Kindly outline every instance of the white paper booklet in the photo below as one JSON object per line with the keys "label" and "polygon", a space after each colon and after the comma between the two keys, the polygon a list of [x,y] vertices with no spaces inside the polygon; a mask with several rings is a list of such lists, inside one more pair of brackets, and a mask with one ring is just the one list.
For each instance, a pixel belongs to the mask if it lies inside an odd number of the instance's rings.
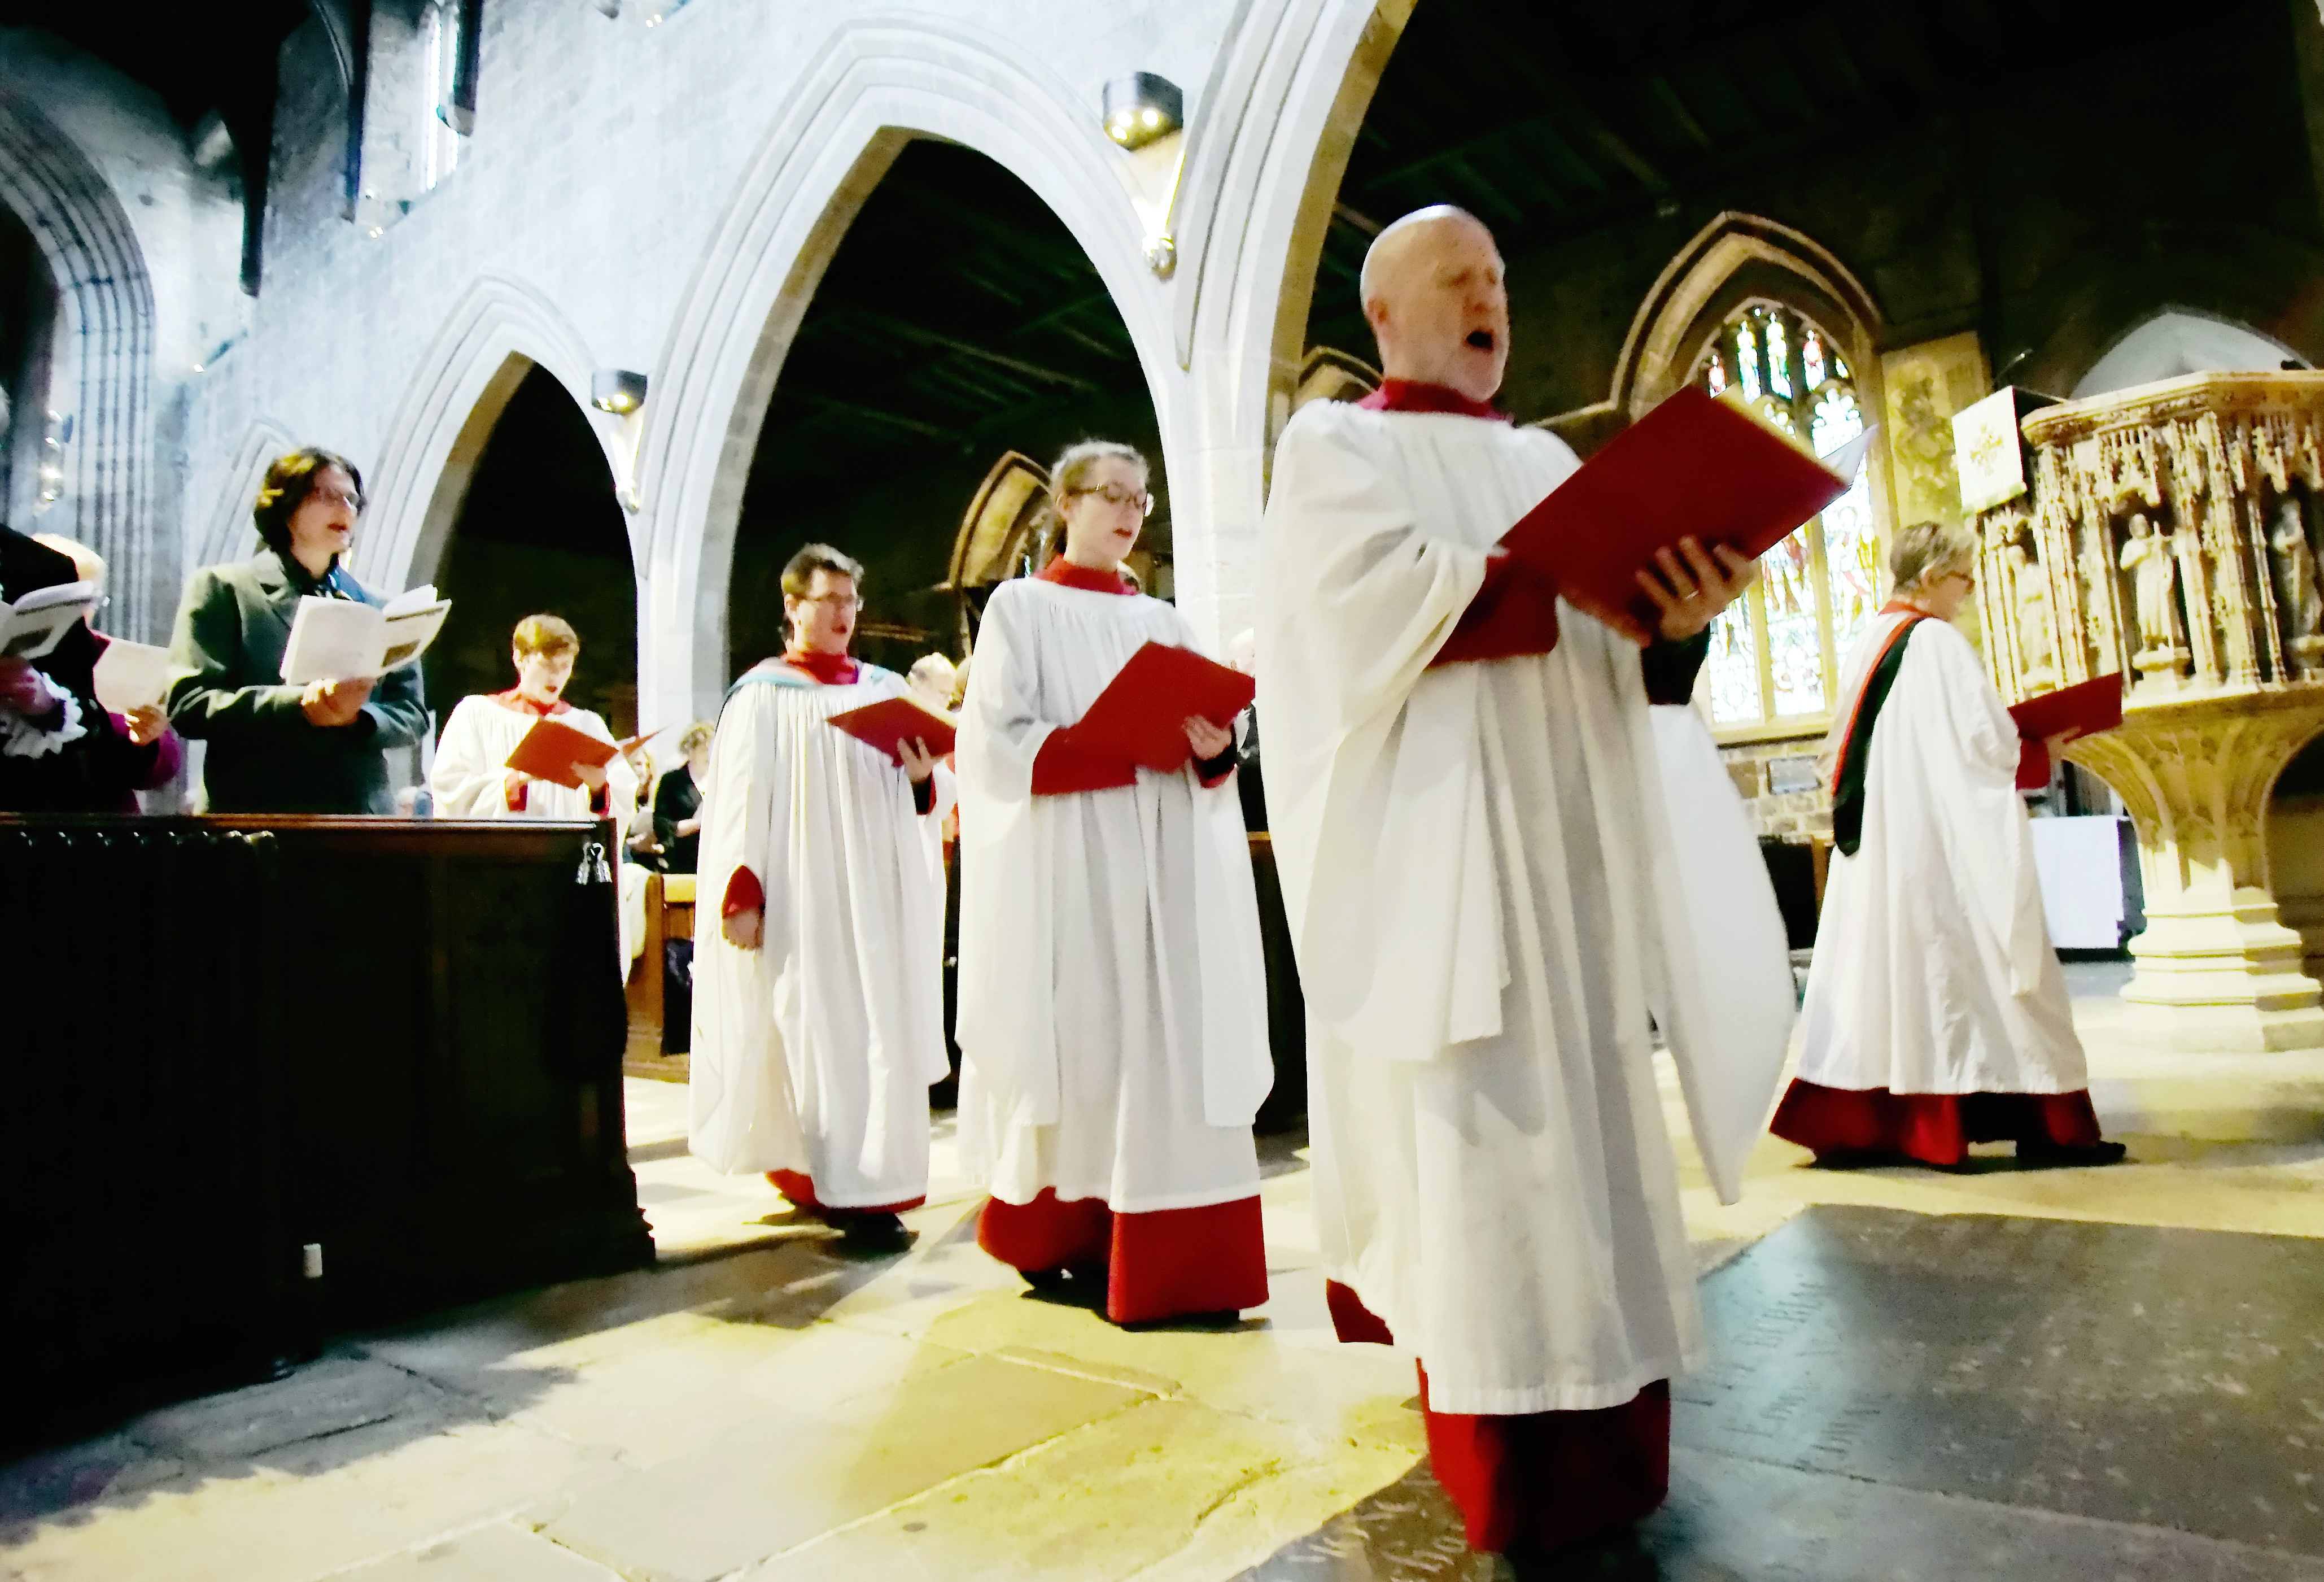
{"label": "white paper booklet", "polygon": [[168,652],[163,648],[107,636],[106,647],[94,667],[94,692],[99,703],[109,712],[125,717],[139,708],[161,704],[167,686]]}
{"label": "white paper booklet", "polygon": [[410,590],[381,608],[349,600],[304,597],[299,603],[282,661],[281,679],[292,684],[375,678],[416,661],[436,637],[451,606],[429,585]]}
{"label": "white paper booklet", "polygon": [[96,608],[99,596],[95,586],[83,580],[30,590],[13,604],[0,599],[0,656],[30,660],[47,654],[77,621]]}

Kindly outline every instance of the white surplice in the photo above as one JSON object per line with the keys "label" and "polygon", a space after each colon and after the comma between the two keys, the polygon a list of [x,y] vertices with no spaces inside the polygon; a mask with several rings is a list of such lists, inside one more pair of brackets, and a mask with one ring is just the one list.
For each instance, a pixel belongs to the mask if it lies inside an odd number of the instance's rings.
{"label": "white surplice", "polygon": [[1607,1407],[1701,1362],[1705,1345],[1653,1056],[1649,1015],[1665,1030],[1713,1180],[1729,1201],[1773,1095],[1793,1008],[1780,918],[1739,801],[1692,710],[1648,708],[1637,647],[1567,606],[1552,653],[1426,669],[1482,582],[1489,546],[1577,465],[1551,434],[1461,415],[1376,412],[1318,402],[1296,415],[1277,445],[1262,544],[1258,665],[1273,837],[1307,1004],[1317,1224],[1327,1276],[1350,1287],[1425,1365],[1434,1411],[1498,1415]]}
{"label": "white surplice", "polygon": [[1001,1201],[1022,1205],[1049,1188],[1062,1199],[1102,1199],[1119,1214],[1194,1207],[1253,1197],[1259,1187],[1251,1121],[1271,1084],[1263,967],[1248,844],[1233,783],[1203,788],[1191,768],[1166,775],[1139,770],[1136,785],[1059,795],[1032,795],[1033,762],[1054,730],[1077,720],[1145,642],[1195,647],[1185,618],[1161,601],[1018,578],[995,589],[980,628],[958,740],[963,884],[957,1041],[964,1054],[958,1128],[964,1170]]}
{"label": "white surplice", "polygon": [[[428,776],[436,817],[447,819],[526,819],[586,821],[592,819],[589,790],[536,780],[526,784],[524,808],[511,810],[506,798],[506,761],[540,717],[529,709],[512,708],[491,695],[472,695],[460,700],[446,723]],[[625,860],[622,842],[617,838],[607,854],[619,876],[620,965],[624,973],[642,945],[641,896],[645,873]],[[636,808],[639,786],[627,761],[618,754],[605,764],[609,812],[618,832],[626,830]],[[604,718],[593,711],[567,705],[552,716],[558,723],[609,744],[617,741]]]}
{"label": "white surplice", "polygon": [[[1855,856],[1832,852],[1805,1001],[1806,1041],[1797,1076],[1827,1087],[1912,1094],[2064,1093],[2088,1087],[2085,1056],[2073,1027],[2068,991],[2045,926],[2029,819],[2015,783],[2020,744],[2014,722],[1968,640],[1948,622],[1917,621],[1870,737],[1860,842]],[[1831,763],[1869,670],[1905,613],[1883,613],[1858,642],[1842,671],[1841,708],[1824,762]]]}
{"label": "white surplice", "polygon": [[[866,664],[851,685],[821,685],[783,664],[752,670],[731,690],[717,726],[704,798],[695,953],[689,1143],[692,1152],[725,1173],[793,1171],[810,1176],[819,1203],[842,1209],[908,1202],[927,1193],[929,1145],[928,1086],[948,1075],[941,995],[945,885],[939,826],[951,798],[952,775],[938,766],[933,813],[917,814],[909,779],[886,754],[825,722],[831,716],[906,692],[902,677]],[[719,918],[729,879],[739,866],[750,868],[765,893],[761,947],[746,951],[726,942]]]}

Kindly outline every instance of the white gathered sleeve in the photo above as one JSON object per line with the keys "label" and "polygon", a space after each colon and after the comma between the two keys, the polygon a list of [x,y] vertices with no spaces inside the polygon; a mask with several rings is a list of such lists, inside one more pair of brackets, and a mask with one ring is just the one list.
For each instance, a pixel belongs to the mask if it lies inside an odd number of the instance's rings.
{"label": "white gathered sleeve", "polygon": [[[2029,822],[2015,781],[2020,743],[2012,720],[1966,637],[1944,621],[1916,623],[1869,740],[1860,841],[1856,854],[1833,853],[1804,1009],[1807,1034],[1798,1075],[1832,1088],[1931,1094],[2072,1092],[2087,1087],[2087,1069],[2061,967],[2047,938]],[[1869,671],[1868,657],[1894,623],[1881,623],[1861,640],[1849,671]]]}
{"label": "white gathered sleeve", "polygon": [[[702,809],[691,1070],[691,1149],[729,1173],[794,1170],[812,1177],[818,1200],[835,1208],[911,1201],[927,1191],[928,1133],[927,1087],[948,1074],[942,1016],[943,865],[935,817],[917,814],[908,776],[884,754],[827,724],[830,716],[902,692],[901,679],[867,665],[852,686],[742,680],[722,712]],[[720,915],[729,880],[739,867],[750,868],[764,894],[760,947],[742,950],[725,940]]]}
{"label": "white gathered sleeve", "polygon": [[[1730,782],[1699,741],[1659,741],[1634,644],[1567,606],[1551,653],[1425,669],[1476,589],[1494,541],[1578,466],[1565,445],[1544,432],[1452,415],[1375,412],[1319,402],[1296,413],[1279,442],[1262,541],[1258,667],[1270,817],[1308,1009],[1317,1227],[1326,1275],[1350,1286],[1425,1364],[1436,1411],[1502,1414],[1609,1407],[1698,1364],[1706,1350],[1652,1048],[1658,1019],[1682,1067],[1699,1139],[1756,1132],[1774,1092],[1765,1049],[1782,1045],[1792,1006],[1779,917]],[[1730,928],[1747,934],[1749,1039],[1719,1040],[1700,955]]]}
{"label": "white gathered sleeve", "polygon": [[995,590],[980,631],[958,736],[962,902],[958,1041],[964,1053],[959,1130],[964,1168],[1002,1200],[1022,1204],[1047,1189],[1065,1198],[1102,1198],[1119,1213],[1197,1207],[1250,1196],[1259,1180],[1250,1124],[1272,1081],[1255,895],[1238,799],[1231,783],[1203,788],[1191,768],[1103,791],[1035,797],[1032,766],[1048,735],[1079,717],[1146,641],[1195,646],[1183,617],[1161,602],[1019,579]]}

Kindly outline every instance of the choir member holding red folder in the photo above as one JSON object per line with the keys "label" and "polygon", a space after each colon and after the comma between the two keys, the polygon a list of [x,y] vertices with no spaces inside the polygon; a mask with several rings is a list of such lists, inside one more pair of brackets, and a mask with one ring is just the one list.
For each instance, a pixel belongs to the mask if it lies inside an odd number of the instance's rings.
{"label": "choir member holding red folder", "polygon": [[[1705,1360],[1706,1346],[1654,1060],[1651,1019],[1667,1035],[1714,1180],[1730,1195],[1773,1095],[1794,1007],[1779,916],[1747,819],[1700,721],[1686,702],[1715,617],[1756,575],[1748,553],[1639,525],[1656,501],[1564,523],[1557,532],[1624,537],[1633,552],[1612,584],[1562,585],[1560,545],[1513,531],[1579,480],[1574,455],[1551,433],[1511,425],[1490,407],[1508,355],[1508,303],[1493,238],[1471,215],[1437,208],[1382,231],[1364,265],[1362,292],[1388,380],[1361,403],[1312,402],[1293,417],[1276,449],[1259,581],[1259,712],[1267,723],[1268,812],[1307,1008],[1316,1221],[1340,1338],[1398,1344],[1416,1354],[1434,1476],[1462,1511],[1472,1547],[1524,1555],[1626,1539],[1666,1493],[1671,1378]],[[1679,482],[1684,453],[1646,470]]]}
{"label": "choir member holding red folder", "polygon": [[1110,1317],[1123,1323],[1247,1309],[1268,1300],[1252,1118],[1272,1081],[1254,884],[1233,777],[1232,717],[1250,696],[1241,678],[1194,654],[1192,631],[1172,606],[1139,594],[1119,571],[1150,506],[1145,460],[1128,447],[1090,440],[1067,450],[1051,475],[1065,550],[1037,577],[1002,583],[987,606],[971,669],[958,739],[963,887],[957,1038],[963,1055],[958,1130],[963,1167],[989,1190],[979,1244],[1038,1284],[1069,1280],[1099,1285]]}
{"label": "choir member holding red folder", "polygon": [[[635,807],[638,785],[605,721],[593,711],[576,708],[563,696],[577,661],[581,643],[573,626],[554,615],[534,615],[519,623],[512,634],[511,656],[518,684],[505,691],[462,698],[446,724],[429,772],[429,786],[438,817],[455,819],[534,818],[558,819],[613,819],[625,829]],[[586,741],[572,740],[538,728],[544,720]],[[541,753],[539,744],[549,736],[565,743],[564,750]]]}
{"label": "choir member holding red folder", "polygon": [[903,695],[904,678],[849,657],[862,567],[828,545],[807,545],[786,566],[781,583],[793,640],[784,654],[750,669],[731,688],[714,737],[696,868],[704,902],[715,903],[720,926],[696,929],[694,965],[690,1140],[692,1152],[726,1173],[763,1172],[799,1209],[821,1216],[858,1243],[892,1244],[903,1235],[898,1213],[925,1201],[929,1161],[928,1087],[949,1074],[941,997],[945,884],[938,828],[950,805],[952,776],[917,735],[885,751],[832,724],[835,717]]}
{"label": "choir member holding red folder", "polygon": [[2026,737],[1995,690],[1976,652],[1950,623],[1974,586],[1975,541],[1968,528],[1928,522],[1902,531],[1890,553],[1896,593],[1849,654],[1821,766],[1833,794],[1835,843],[1806,994],[1804,1053],[1770,1129],[1831,1162],[1909,1158],[1941,1167],[1960,1164],[1971,1142],[2015,1140],[2019,1159],[2047,1163],[2111,1163],[2124,1148],[2101,1140],[2062,974],[2045,927],[2031,832],[2018,789],[2047,784],[2053,751],[2075,730],[2120,723],[2120,679],[2108,677],[2019,707],[2048,740]]}

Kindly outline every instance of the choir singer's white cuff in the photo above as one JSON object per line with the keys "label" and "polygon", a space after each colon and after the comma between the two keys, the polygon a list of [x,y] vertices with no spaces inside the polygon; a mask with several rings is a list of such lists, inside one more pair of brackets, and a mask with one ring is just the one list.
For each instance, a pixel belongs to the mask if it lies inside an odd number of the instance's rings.
{"label": "choir singer's white cuff", "polygon": [[12,709],[0,709],[0,756],[17,758],[37,758],[55,753],[88,734],[81,720],[81,712],[77,699],[69,692],[53,694],[62,702],[61,724],[55,731],[45,731]]}

